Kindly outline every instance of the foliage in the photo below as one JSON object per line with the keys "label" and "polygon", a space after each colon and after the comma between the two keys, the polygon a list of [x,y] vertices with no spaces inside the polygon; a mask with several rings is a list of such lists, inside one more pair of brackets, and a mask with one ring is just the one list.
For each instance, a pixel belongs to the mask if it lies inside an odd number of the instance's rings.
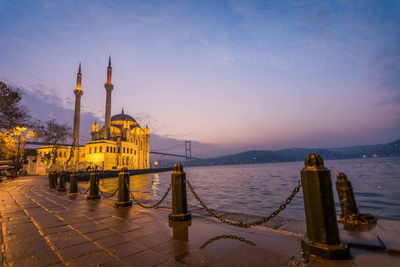
{"label": "foliage", "polygon": [[8,86],[4,83],[0,81],[0,130],[8,130],[13,129],[17,126],[27,125],[28,119],[28,115],[25,109],[20,102],[22,98],[21,93],[18,89],[13,89]]}
{"label": "foliage", "polygon": [[17,153],[17,149],[15,145],[16,141],[13,137],[9,135],[7,131],[2,132],[1,130],[0,133],[0,159],[11,159],[15,158]]}
{"label": "foliage", "polygon": [[51,143],[52,147],[51,154],[44,156],[44,161],[47,165],[52,166],[56,160],[58,156],[58,150],[60,142],[64,142],[72,136],[71,127],[65,124],[58,124],[54,119],[48,121],[40,128],[39,132],[39,136],[42,140],[42,141],[47,143]]}
{"label": "foliage", "polygon": [[25,148],[25,144],[27,140],[36,137],[36,132],[31,130],[26,127],[17,126],[12,129],[5,131],[0,132],[1,158],[12,159],[17,163],[17,168],[21,168],[22,163],[22,159],[24,152]]}

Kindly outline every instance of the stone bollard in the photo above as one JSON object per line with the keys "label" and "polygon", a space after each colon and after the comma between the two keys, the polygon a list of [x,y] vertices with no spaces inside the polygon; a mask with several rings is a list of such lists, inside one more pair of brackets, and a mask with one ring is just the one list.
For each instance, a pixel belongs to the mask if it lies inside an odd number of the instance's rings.
{"label": "stone bollard", "polygon": [[343,217],[345,221],[347,216],[348,217],[354,215],[358,215],[359,213],[354,196],[352,185],[345,174],[340,172],[337,176],[336,187],[337,192],[341,209],[341,217]]}
{"label": "stone bollard", "polygon": [[56,173],[54,172],[49,172],[49,188],[56,188],[56,177],[55,179]]}
{"label": "stone bollard", "polygon": [[132,206],[132,201],[130,200],[130,196],[129,192],[130,188],[130,176],[127,168],[125,166],[118,175],[118,200],[119,201],[115,202],[115,207],[121,207]]}
{"label": "stone bollard", "polygon": [[191,220],[191,213],[187,209],[186,186],[186,175],[181,164],[174,164],[174,169],[171,175],[172,199],[172,212],[169,216],[169,220],[176,221],[184,221]]}
{"label": "stone bollard", "polygon": [[77,175],[75,172],[70,175],[70,181],[69,194],[74,195],[74,194],[78,194],[79,193],[78,190],[78,186]]}
{"label": "stone bollard", "polygon": [[65,178],[66,174],[63,170],[59,175],[59,183],[58,188],[57,190],[61,192],[65,192],[66,191],[65,182]]}
{"label": "stone bollard", "polygon": [[102,196],[100,194],[98,185],[99,175],[97,171],[92,171],[90,175],[90,181],[89,190],[89,194],[87,195],[87,199],[98,199]]}
{"label": "stone bollard", "polygon": [[307,259],[310,255],[314,255],[329,259],[345,259],[349,258],[349,247],[341,244],[337,222],[330,171],[324,167],[322,158],[318,154],[312,153],[305,158],[305,166],[301,171],[301,180],[303,189],[303,193],[307,230],[306,235],[302,238],[301,243],[304,256]]}

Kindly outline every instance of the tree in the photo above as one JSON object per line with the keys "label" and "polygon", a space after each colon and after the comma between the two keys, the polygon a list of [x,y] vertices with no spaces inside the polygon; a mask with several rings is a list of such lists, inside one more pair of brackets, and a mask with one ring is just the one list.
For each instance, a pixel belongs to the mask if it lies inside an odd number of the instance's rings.
{"label": "tree", "polygon": [[12,129],[5,131],[0,131],[0,159],[11,159],[17,164],[17,169],[21,169],[22,165],[23,157],[25,149],[25,144],[27,140],[36,137],[36,132],[27,128],[28,127],[21,127],[17,126]]}
{"label": "tree", "polygon": [[5,130],[10,130],[18,126],[26,126],[28,119],[28,115],[26,111],[24,105],[23,107],[20,101],[22,100],[21,93],[18,89],[13,89],[11,88],[1,81],[0,82],[0,130],[4,131]]}
{"label": "tree", "polygon": [[51,143],[52,148],[50,153],[45,160],[47,160],[48,166],[52,166],[56,160],[58,156],[58,150],[60,142],[64,142],[68,139],[72,137],[71,127],[65,124],[58,124],[54,119],[46,122],[41,128],[39,132],[39,136],[43,142]]}

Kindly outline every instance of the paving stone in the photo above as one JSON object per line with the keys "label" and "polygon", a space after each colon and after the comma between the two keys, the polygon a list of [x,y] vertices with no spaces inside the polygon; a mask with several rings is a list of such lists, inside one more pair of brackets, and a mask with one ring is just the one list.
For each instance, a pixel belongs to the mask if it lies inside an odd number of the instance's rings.
{"label": "paving stone", "polygon": [[149,216],[141,216],[140,218],[132,220],[134,221],[132,222],[139,224],[147,222],[154,221],[152,220],[154,219]]}
{"label": "paving stone", "polygon": [[33,232],[21,233],[13,235],[8,235],[4,237],[4,241],[6,242],[10,242],[17,241],[22,239],[29,240],[42,239],[42,237],[39,232],[35,231],[31,231]]}
{"label": "paving stone", "polygon": [[7,261],[12,261],[32,256],[39,254],[49,254],[53,253],[48,245],[42,237],[36,237],[38,238],[30,239],[28,243],[27,240],[23,238],[17,240],[11,241],[5,243],[5,254]]}
{"label": "paving stone", "polygon": [[140,229],[123,234],[125,236],[131,239],[137,239],[141,237],[147,236],[152,234],[155,233],[155,230],[146,228],[142,228]]}
{"label": "paving stone", "polygon": [[185,264],[191,266],[209,266],[217,260],[217,257],[213,252],[205,250],[197,249],[199,250],[195,250],[182,254],[174,259],[180,263]]}
{"label": "paving stone", "polygon": [[74,228],[77,229],[80,233],[85,234],[91,233],[99,231],[105,230],[105,228],[98,225],[95,225],[95,224],[91,226],[78,227]]}
{"label": "paving stone", "polygon": [[111,253],[112,253],[119,258],[127,257],[127,256],[135,254],[149,249],[136,241],[133,240],[133,241],[115,246],[109,249]]}
{"label": "paving stone", "polygon": [[70,239],[52,241],[51,243],[54,248],[56,249],[60,249],[71,246],[87,242],[87,239],[84,238],[80,236],[77,237],[72,238],[68,238]]}
{"label": "paving stone", "polygon": [[161,267],[180,267],[189,266],[187,265],[186,265],[175,260],[170,260],[166,262],[157,266]]}
{"label": "paving stone", "polygon": [[112,262],[111,262],[104,264],[100,264],[101,267],[113,267],[126,266],[124,265],[123,264],[116,261]]}
{"label": "paving stone", "polygon": [[84,243],[76,245],[70,247],[58,250],[63,259],[67,259],[70,258],[83,256],[100,250],[100,248],[95,245],[91,243]]}
{"label": "paving stone", "polygon": [[88,237],[93,240],[96,240],[110,236],[115,235],[116,233],[112,231],[107,229],[108,230],[103,230],[90,233],[84,234]]}
{"label": "paving stone", "polygon": [[170,240],[169,242],[156,246],[153,249],[163,254],[174,258],[188,252],[190,247],[188,243],[183,241],[177,240]]}
{"label": "paving stone", "polygon": [[21,233],[31,232],[33,231],[37,231],[37,229],[33,224],[29,222],[20,224],[21,223],[10,222],[8,223],[3,223],[2,228],[3,226],[3,231],[5,235],[13,235]]}
{"label": "paving stone", "polygon": [[52,220],[52,219],[47,221],[45,220],[38,221],[36,222],[39,229],[43,229],[56,227],[60,226],[64,226],[68,225],[64,222],[62,221]]}
{"label": "paving stone", "polygon": [[63,222],[67,224],[73,224],[81,222],[85,222],[89,220],[88,219],[86,216],[74,216],[76,217],[64,218]]}
{"label": "paving stone", "polygon": [[64,266],[61,262],[61,261],[57,256],[56,254],[52,253],[42,253],[40,254],[36,254],[29,257],[16,259],[17,260],[7,262],[9,267],[10,266],[17,266],[15,267],[24,266],[34,267],[37,266],[42,266],[49,265],[54,266],[58,264],[62,266]]}
{"label": "paving stone", "polygon": [[152,234],[141,238],[139,238],[136,240],[140,243],[141,243],[150,248],[154,247],[167,242],[171,241],[172,239],[171,237],[165,234],[155,233]]}
{"label": "paving stone", "polygon": [[76,258],[72,258],[67,260],[71,266],[96,266],[116,261],[115,259],[105,252],[103,251],[99,251],[80,257]]}
{"label": "paving stone", "polygon": [[127,238],[122,235],[118,234],[114,234],[116,235],[111,236],[96,240],[97,243],[104,247],[109,248],[120,244],[127,243],[131,240]]}
{"label": "paving stone", "polygon": [[59,233],[58,233],[46,236],[46,237],[50,242],[52,246],[56,249],[59,249],[75,245],[82,243],[88,242],[88,240],[82,236],[73,231],[67,231]]}
{"label": "paving stone", "polygon": [[109,228],[112,230],[121,233],[125,233],[136,230],[141,228],[143,227],[139,225],[134,223],[121,223]]}
{"label": "paving stone", "polygon": [[146,251],[126,257],[121,259],[123,262],[129,266],[153,266],[161,264],[169,260],[169,257],[166,256],[153,250],[146,250]]}
{"label": "paving stone", "polygon": [[40,232],[44,235],[49,235],[57,233],[59,233],[67,231],[72,231],[70,230],[72,229],[65,225],[60,225],[62,226],[56,226],[56,227],[40,229]]}

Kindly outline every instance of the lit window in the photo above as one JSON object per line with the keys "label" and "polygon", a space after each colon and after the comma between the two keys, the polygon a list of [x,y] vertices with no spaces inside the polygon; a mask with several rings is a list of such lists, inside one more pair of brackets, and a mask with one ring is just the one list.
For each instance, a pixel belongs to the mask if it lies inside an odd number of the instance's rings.
{"label": "lit window", "polygon": [[91,147],[89,147],[89,155],[91,152]]}

